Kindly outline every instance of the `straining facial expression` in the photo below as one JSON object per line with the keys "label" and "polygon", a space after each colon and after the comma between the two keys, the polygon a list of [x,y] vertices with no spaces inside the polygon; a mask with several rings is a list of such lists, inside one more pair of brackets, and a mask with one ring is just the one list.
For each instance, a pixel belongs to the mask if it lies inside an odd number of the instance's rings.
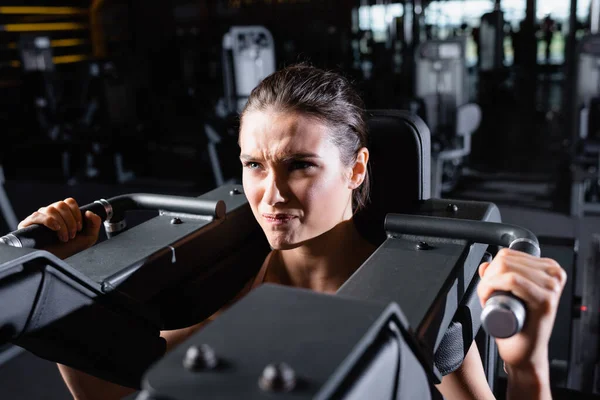
{"label": "straining facial expression", "polygon": [[311,117],[294,112],[254,111],[245,115],[241,125],[239,142],[241,150],[240,159],[243,165],[243,180],[244,190],[255,217],[264,231],[271,246],[276,249],[287,249],[295,247],[328,231],[352,216],[352,192],[363,180],[356,174],[354,165],[344,165],[338,147],[331,141],[330,128]]}
{"label": "straining facial expression", "polygon": [[341,222],[352,218],[352,213],[365,205],[368,198],[368,171],[367,128],[364,116],[364,104],[350,83],[341,75],[305,65],[298,65],[285,68],[268,76],[252,91],[242,114],[239,141],[243,166],[243,180],[245,192],[255,216],[265,232],[272,247],[280,249],[292,248],[324,234]]}

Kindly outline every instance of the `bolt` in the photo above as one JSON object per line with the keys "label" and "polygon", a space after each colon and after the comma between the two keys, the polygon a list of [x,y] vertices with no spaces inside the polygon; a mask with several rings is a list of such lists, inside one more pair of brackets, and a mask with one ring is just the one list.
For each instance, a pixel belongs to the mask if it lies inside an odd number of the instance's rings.
{"label": "bolt", "polygon": [[419,250],[427,250],[431,248],[431,247],[427,242],[421,241],[416,245],[416,249]]}
{"label": "bolt", "polygon": [[229,193],[231,196],[241,194],[241,191],[237,188],[233,188],[235,189],[232,189]]}
{"label": "bolt", "polygon": [[181,224],[184,222],[179,218],[175,217],[170,220],[170,223],[175,225],[177,224]]}
{"label": "bolt", "polygon": [[455,213],[458,212],[459,207],[455,204],[450,203],[450,204],[447,205],[447,211],[451,213]]}
{"label": "bolt", "polygon": [[199,346],[190,346],[186,352],[183,362],[183,366],[188,370],[193,371],[207,370],[214,369],[217,365],[218,361],[215,352],[210,346],[203,344]]}
{"label": "bolt", "polygon": [[259,387],[264,391],[268,391],[287,392],[293,390],[296,385],[296,376],[294,371],[288,364],[281,362],[283,363],[272,363],[266,366],[259,380]]}

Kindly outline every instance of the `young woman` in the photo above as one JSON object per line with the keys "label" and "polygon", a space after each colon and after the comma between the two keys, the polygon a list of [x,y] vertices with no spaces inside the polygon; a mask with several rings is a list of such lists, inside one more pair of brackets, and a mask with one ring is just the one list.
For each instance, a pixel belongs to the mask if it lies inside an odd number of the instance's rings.
{"label": "young woman", "polygon": [[[247,285],[238,298],[262,282],[270,282],[334,294],[376,248],[362,237],[354,225],[353,214],[368,202],[369,187],[367,133],[363,103],[347,80],[339,75],[299,64],[282,70],[266,78],[252,93],[242,114],[239,138],[245,195],[272,248],[256,277]],[[482,303],[496,290],[511,291],[527,304],[528,319],[523,331],[508,339],[497,339],[498,348],[508,374],[508,398],[550,399],[548,345],[560,295],[567,277],[561,267],[551,259],[537,258],[515,251],[502,249],[491,263],[481,264],[479,271],[481,278],[478,294]],[[20,228],[33,224],[42,224],[56,231],[63,244],[48,249],[59,256],[66,257],[90,246],[97,240],[100,224],[99,217],[89,212],[85,213],[86,229],[82,230],[81,215],[76,201],[70,198],[40,209],[20,223]],[[485,377],[476,346],[472,345],[461,367],[445,377],[438,388],[448,399],[493,398]],[[66,366],[59,366],[66,383],[76,399],[102,399],[119,398],[130,390],[82,373]],[[202,326],[205,322],[192,327],[162,333],[170,349]]]}

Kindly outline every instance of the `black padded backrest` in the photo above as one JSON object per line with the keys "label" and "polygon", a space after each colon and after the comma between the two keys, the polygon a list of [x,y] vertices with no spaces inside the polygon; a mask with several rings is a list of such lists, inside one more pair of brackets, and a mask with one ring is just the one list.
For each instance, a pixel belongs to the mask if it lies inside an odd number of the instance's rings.
{"label": "black padded backrest", "polygon": [[369,143],[371,176],[371,192],[370,201],[366,208],[356,213],[355,220],[358,228],[365,238],[374,244],[378,245],[385,239],[384,224],[384,218],[387,213],[410,213],[423,200],[430,199],[430,169],[431,165],[430,154],[430,131],[421,118],[405,111],[393,110],[373,110],[368,112]]}

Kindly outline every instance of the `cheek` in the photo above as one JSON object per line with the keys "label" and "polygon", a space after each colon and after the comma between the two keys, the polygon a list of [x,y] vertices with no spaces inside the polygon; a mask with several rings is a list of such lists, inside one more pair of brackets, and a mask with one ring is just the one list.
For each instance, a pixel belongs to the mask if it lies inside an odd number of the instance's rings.
{"label": "cheek", "polygon": [[345,186],[342,178],[336,174],[328,174],[312,181],[311,183],[307,182],[302,185],[298,185],[294,190],[296,196],[305,207],[307,212],[317,212],[321,218],[329,212],[337,210],[343,202],[348,193]]}
{"label": "cheek", "polygon": [[256,184],[256,180],[252,178],[250,174],[244,172],[242,176],[242,183],[245,195],[253,211],[257,209],[258,204],[260,200],[259,186]]}

